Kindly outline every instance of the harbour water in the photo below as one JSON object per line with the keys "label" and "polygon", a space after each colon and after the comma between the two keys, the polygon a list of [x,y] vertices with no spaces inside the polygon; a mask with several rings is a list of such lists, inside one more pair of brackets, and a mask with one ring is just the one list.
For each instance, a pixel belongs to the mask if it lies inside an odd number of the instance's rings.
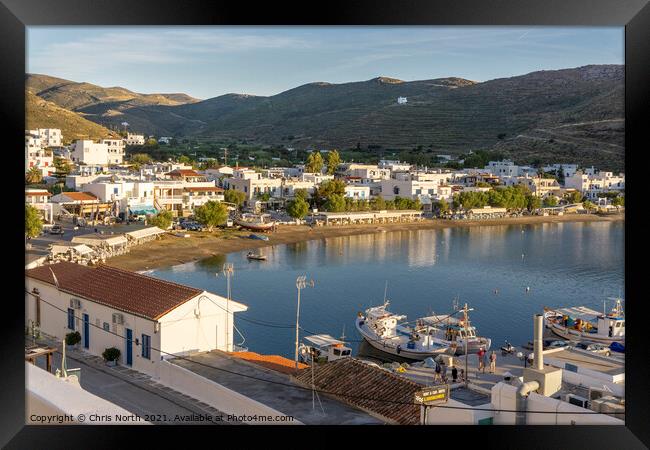
{"label": "harbour water", "polygon": [[[249,306],[248,312],[236,314],[235,325],[245,337],[244,345],[252,351],[293,357],[297,298],[296,277],[305,273],[316,285],[302,290],[300,324],[306,331],[341,336],[343,329],[355,355],[361,339],[354,327],[354,319],[358,311],[383,302],[385,283],[393,312],[407,315],[409,320],[433,313],[442,314],[451,312],[454,298],[475,308],[469,316],[481,335],[492,338],[493,348],[499,348],[505,340],[518,344],[532,340],[532,315],[542,312],[544,306],[553,307],[583,305],[602,311],[604,299],[608,301],[608,310],[614,303],[606,298],[624,295],[624,221],[613,222],[551,223],[528,225],[510,225],[390,232],[334,238],[267,247],[260,250],[269,257],[267,261],[247,261],[247,250],[153,271],[150,275],[204,289],[222,295],[226,293],[226,280],[220,270],[225,262],[233,263],[235,272],[231,280],[232,298]],[[242,340],[235,332],[236,344]]]}

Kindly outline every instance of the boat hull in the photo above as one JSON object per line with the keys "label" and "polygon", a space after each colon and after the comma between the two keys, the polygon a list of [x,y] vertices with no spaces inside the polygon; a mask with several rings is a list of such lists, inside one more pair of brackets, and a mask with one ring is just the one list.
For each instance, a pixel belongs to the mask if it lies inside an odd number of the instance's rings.
{"label": "boat hull", "polygon": [[[392,340],[384,339],[380,339],[375,336],[366,329],[361,324],[365,320],[357,318],[355,324],[357,330],[368,344],[380,351],[387,354],[417,361],[421,361],[429,357],[434,357],[441,354],[451,354],[450,347],[443,347],[432,349],[427,351],[423,350],[408,349],[405,343],[398,339]],[[400,351],[396,348],[400,344]]]}
{"label": "boat hull", "polygon": [[574,339],[583,339],[606,344],[610,344],[615,342],[623,344],[625,343],[625,337],[613,337],[601,336],[595,333],[580,332],[580,331],[562,326],[557,324],[547,322],[546,326],[556,335],[569,340]]}
{"label": "boat hull", "polygon": [[272,230],[276,223],[256,223],[248,222],[240,220],[235,220],[234,223],[244,228],[249,229],[255,231],[267,231]]}

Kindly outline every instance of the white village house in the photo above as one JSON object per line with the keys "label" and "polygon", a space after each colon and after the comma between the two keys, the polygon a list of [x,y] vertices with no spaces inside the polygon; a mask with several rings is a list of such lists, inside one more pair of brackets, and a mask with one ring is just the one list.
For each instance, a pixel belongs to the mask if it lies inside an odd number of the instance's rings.
{"label": "white village house", "polygon": [[68,333],[78,331],[82,337],[80,348],[87,352],[99,356],[109,347],[116,347],[122,352],[118,363],[156,376],[160,361],[174,355],[180,355],[217,349],[225,351],[233,351],[233,313],[248,310],[245,305],[202,290],[166,281],[129,271],[103,265],[94,268],[67,262],[62,262],[26,270],[26,327],[36,321],[42,333],[63,340]]}

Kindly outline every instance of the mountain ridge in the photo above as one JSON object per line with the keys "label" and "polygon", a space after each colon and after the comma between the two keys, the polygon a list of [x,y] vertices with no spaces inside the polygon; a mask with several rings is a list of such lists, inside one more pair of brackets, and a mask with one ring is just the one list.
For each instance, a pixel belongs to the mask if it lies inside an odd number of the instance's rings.
{"label": "mountain ridge", "polygon": [[[119,87],[103,88],[88,84],[62,85],[62,79],[41,79],[34,74],[31,83],[34,88],[51,85],[51,89],[42,93],[44,98],[102,125],[113,127],[126,120],[131,129],[149,134],[254,143],[262,145],[287,145],[296,148],[349,148],[357,146],[413,151],[421,147],[426,151],[457,154],[476,149],[500,149],[512,156],[523,160],[565,157],[586,164],[602,162],[604,158],[613,159],[613,166],[623,167],[624,123],[615,122],[624,117],[624,65],[589,65],[576,68],[545,70],[480,82],[454,77],[409,81],[383,76],[345,83],[312,82],[269,96],[232,93],[206,99],[153,97],[157,94],[137,94],[141,97],[126,98],[133,92]],[[397,104],[397,97],[407,97],[407,104]],[[590,127],[569,126],[591,121]]]}

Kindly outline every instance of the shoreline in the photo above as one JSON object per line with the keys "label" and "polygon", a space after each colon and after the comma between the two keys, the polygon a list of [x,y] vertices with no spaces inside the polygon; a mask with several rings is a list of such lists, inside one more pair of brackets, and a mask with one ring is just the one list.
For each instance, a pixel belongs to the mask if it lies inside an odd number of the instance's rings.
{"label": "shoreline", "polygon": [[254,232],[243,230],[219,230],[212,233],[202,233],[188,232],[191,238],[182,238],[167,234],[162,239],[153,241],[131,248],[129,253],[111,258],[107,261],[108,265],[128,270],[139,271],[163,268],[196,261],[211,257],[239,251],[326,238],[350,236],[383,232],[423,230],[483,226],[522,225],[546,223],[585,222],[612,222],[625,220],[624,214],[603,216],[594,214],[584,215],[552,216],[530,216],[496,219],[455,221],[439,219],[426,219],[420,222],[352,225],[321,227],[312,229],[306,225],[280,225],[278,230],[268,235],[269,241],[252,240],[246,237]]}

